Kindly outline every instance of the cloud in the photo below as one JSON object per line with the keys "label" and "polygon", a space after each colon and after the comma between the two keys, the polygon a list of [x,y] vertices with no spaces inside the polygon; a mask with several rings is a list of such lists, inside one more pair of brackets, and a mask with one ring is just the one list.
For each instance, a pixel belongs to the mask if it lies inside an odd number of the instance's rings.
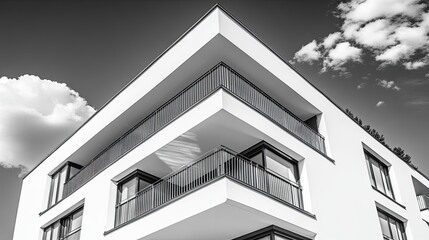
{"label": "cloud", "polygon": [[342,67],[346,62],[351,61],[357,62],[361,61],[361,54],[362,50],[358,48],[354,47],[348,42],[341,42],[336,45],[336,47],[330,50],[329,51],[323,63],[324,67],[321,71],[325,71],[327,68],[331,68],[337,70],[341,70]]}
{"label": "cloud", "polygon": [[378,85],[384,87],[382,88],[386,88],[388,89],[393,87],[394,85],[394,81],[389,81],[389,82],[385,80],[380,80],[378,83]]}
{"label": "cloud", "polygon": [[[311,58],[310,64],[318,60],[322,60],[323,64],[322,72],[330,69],[338,71],[345,71],[344,62],[353,62],[356,58],[351,58],[341,61],[339,68],[337,64],[330,65],[329,63],[337,63],[330,59],[331,51],[335,49],[346,40],[350,44],[349,48],[354,48],[363,50],[382,67],[389,65],[398,65],[403,67],[408,70],[412,70],[424,67],[429,65],[429,8],[426,2],[418,0],[348,0],[350,1],[340,3],[337,7],[336,16],[342,20],[342,24],[338,31],[330,34],[321,40],[312,40],[311,45],[312,49],[318,52],[317,58]],[[324,50],[321,53],[322,46]]]}
{"label": "cloud", "polygon": [[420,68],[426,65],[426,64],[428,64],[423,61],[416,61],[414,62],[408,62],[404,63],[404,65],[407,69],[412,70]]}
{"label": "cloud", "polygon": [[32,168],[39,162],[60,142],[68,136],[96,111],[78,94],[65,84],[47,80],[43,80],[36,76],[30,75],[23,75],[17,79],[4,77],[0,77],[0,165],[9,168],[21,168],[21,176]]}
{"label": "cloud", "polygon": [[376,105],[376,107],[381,107],[385,105],[385,102],[383,101],[378,101]]}
{"label": "cloud", "polygon": [[415,107],[425,107],[429,106],[429,97],[427,96],[416,96],[411,99],[411,100],[407,102],[407,105]]}
{"label": "cloud", "polygon": [[325,48],[331,48],[337,41],[341,39],[341,34],[340,32],[336,32],[328,35],[324,40],[322,44]]}
{"label": "cloud", "polygon": [[385,17],[389,18],[394,16],[401,15],[409,17],[417,17],[420,12],[424,9],[424,4],[419,4],[420,0],[353,0],[346,3],[341,2],[338,6],[341,17],[348,20],[356,22],[366,22],[375,19]]}
{"label": "cloud", "polygon": [[360,28],[350,32],[351,37],[350,38],[355,40],[358,43],[366,47],[373,48],[381,49],[395,44],[396,42],[392,35],[394,32],[394,28],[387,19],[379,19],[369,23]]}
{"label": "cloud", "polygon": [[409,46],[413,48],[418,48],[423,47],[428,44],[428,36],[426,36],[429,30],[421,26],[420,27],[421,23],[417,25],[417,27],[413,26],[409,23],[403,23],[397,27],[395,31],[395,35],[394,35],[396,39],[400,44],[404,44]]}
{"label": "cloud", "polygon": [[425,77],[428,78],[429,78],[429,73],[425,74]]}
{"label": "cloud", "polygon": [[318,47],[315,40],[313,40],[313,41],[302,47],[299,51],[295,53],[294,57],[294,61],[295,60],[299,62],[307,62],[311,64],[313,61],[318,60],[320,59],[321,55],[322,54],[318,51]]}
{"label": "cloud", "polygon": [[[419,88],[421,87],[429,84],[429,81],[424,79],[409,79],[405,81],[404,80],[403,84],[413,87],[419,87]],[[427,77],[429,77],[429,73],[425,75],[427,75]]]}
{"label": "cloud", "polygon": [[361,89],[365,87],[366,83],[362,82],[356,87],[359,89]]}
{"label": "cloud", "polygon": [[343,36],[347,39],[352,40],[353,40],[354,36],[356,32],[361,26],[361,24],[359,23],[348,22],[344,22],[341,28]]}
{"label": "cloud", "polygon": [[397,85],[396,86],[394,81],[378,80],[377,86],[378,85],[382,87],[387,89],[391,89],[399,91],[400,89]]}
{"label": "cloud", "polygon": [[411,55],[414,51],[413,49],[406,45],[399,44],[385,50],[385,51],[375,57],[376,60],[384,62],[384,64],[396,64],[400,59],[405,58]]}

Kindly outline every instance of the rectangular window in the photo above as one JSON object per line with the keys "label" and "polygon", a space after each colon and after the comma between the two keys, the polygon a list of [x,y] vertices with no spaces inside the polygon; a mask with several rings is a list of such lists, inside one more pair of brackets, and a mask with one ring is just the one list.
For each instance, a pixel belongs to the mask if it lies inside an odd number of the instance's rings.
{"label": "rectangular window", "polygon": [[298,170],[297,161],[293,159],[273,146],[264,141],[260,142],[241,153],[244,156],[248,158],[253,162],[264,167],[271,172],[272,172],[295,183],[299,183],[299,177]]}
{"label": "rectangular window", "polygon": [[291,162],[290,159],[286,159],[283,157],[267,149],[266,151],[265,149],[265,162],[267,169],[271,170],[271,171],[276,173],[281,176],[286,178],[294,182],[297,182],[297,173],[296,169],[297,169],[296,163]]}
{"label": "rectangular window", "polygon": [[365,155],[367,167],[370,176],[371,184],[373,187],[386,195],[394,200],[394,196],[387,166],[371,154],[366,151],[365,150]]}
{"label": "rectangular window", "polygon": [[378,215],[380,224],[384,239],[389,240],[406,240],[405,230],[402,222],[393,217],[383,211],[379,210],[378,211]]}
{"label": "rectangular window", "polygon": [[[265,179],[258,178],[256,183],[259,189],[269,192],[270,194],[288,202],[298,207],[303,208],[303,204],[301,195],[301,191],[299,181],[298,162],[275,147],[264,141],[262,141],[241,153],[241,154],[253,162],[266,169],[270,174],[266,175]],[[286,179],[287,184],[286,185],[284,179]]]}
{"label": "rectangular window", "polygon": [[136,170],[122,179],[118,183],[117,202],[116,209],[115,224],[116,226],[123,223],[128,221],[134,218],[147,209],[148,204],[152,204],[151,202],[149,203],[152,199],[148,199],[147,194],[142,193],[142,190],[146,189],[148,186],[158,180],[159,178],[139,170]]}
{"label": "rectangular window", "polygon": [[83,208],[79,208],[79,209],[55,222],[48,227],[44,229],[44,233],[43,240],[80,240],[80,233],[82,222]]}
{"label": "rectangular window", "polygon": [[52,206],[63,198],[63,196],[64,184],[78,172],[82,167],[80,165],[69,162],[68,162],[50,177],[52,178],[51,182],[50,191],[48,203],[48,207]]}

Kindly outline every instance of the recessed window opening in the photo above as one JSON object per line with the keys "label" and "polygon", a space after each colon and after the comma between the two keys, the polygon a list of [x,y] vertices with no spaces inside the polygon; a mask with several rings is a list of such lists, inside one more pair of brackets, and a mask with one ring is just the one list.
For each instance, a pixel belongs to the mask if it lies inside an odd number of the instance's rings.
{"label": "recessed window opening", "polygon": [[80,233],[82,224],[83,210],[83,206],[75,211],[68,215],[60,219],[44,229],[43,240],[80,240]]}
{"label": "recessed window opening", "polygon": [[395,199],[390,179],[388,168],[385,164],[378,159],[367,151],[365,151],[365,155],[367,167],[370,177],[371,184],[373,188],[383,193],[389,197],[393,199]]}
{"label": "recessed window opening", "polygon": [[67,163],[54,173],[51,177],[50,193],[49,194],[48,207],[50,207],[61,200],[63,199],[64,184],[78,172],[83,167],[79,165],[71,162],[67,162]]}

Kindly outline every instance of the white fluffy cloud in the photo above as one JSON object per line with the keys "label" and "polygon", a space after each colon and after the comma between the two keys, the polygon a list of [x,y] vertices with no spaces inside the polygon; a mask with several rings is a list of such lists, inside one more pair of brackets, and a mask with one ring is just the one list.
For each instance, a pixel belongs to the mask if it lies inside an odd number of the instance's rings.
{"label": "white fluffy cloud", "polygon": [[392,89],[398,91],[401,89],[396,85],[394,81],[379,80],[378,83],[378,85],[384,88],[388,89]]}
{"label": "white fluffy cloud", "polygon": [[378,61],[384,61],[386,65],[387,64],[395,64],[401,59],[407,57],[413,53],[415,51],[407,45],[399,44],[385,50],[385,51],[378,55],[374,58]]}
{"label": "white fluffy cloud", "polygon": [[412,70],[420,68],[425,66],[426,64],[427,66],[427,62],[425,61],[416,61],[414,62],[405,62],[404,65],[407,69]]}
{"label": "white fluffy cloud", "polygon": [[28,170],[32,168],[46,156],[55,146],[69,135],[96,111],[78,94],[64,84],[48,80],[43,80],[36,76],[28,75],[24,75],[17,79],[4,77],[0,77],[0,165],[11,168],[14,167],[21,168],[21,174],[25,174]]}
{"label": "white fluffy cloud", "polygon": [[376,105],[376,107],[381,107],[385,105],[385,102],[383,101],[378,101]]}
{"label": "white fluffy cloud", "polygon": [[395,42],[394,38],[391,36],[394,31],[394,27],[392,27],[389,21],[385,19],[379,19],[369,23],[360,28],[350,32],[351,38],[355,40],[358,43],[364,46],[378,49],[393,45]]}
{"label": "white fluffy cloud", "polygon": [[330,50],[329,51],[323,63],[324,67],[324,70],[329,67],[330,68],[338,70],[347,62],[350,61],[354,61],[356,62],[361,60],[361,54],[362,50],[356,47],[350,46],[352,45],[348,42],[341,42],[336,45],[336,47]]}
{"label": "white fluffy cloud", "polygon": [[393,17],[397,15],[402,15],[410,17],[417,17],[424,7],[424,4],[419,4],[420,0],[352,0],[346,3],[339,3],[338,8],[341,12],[341,17],[348,20],[356,22],[366,22],[377,18],[386,17]]}
{"label": "white fluffy cloud", "polygon": [[[339,40],[344,39],[351,44],[350,48],[364,49],[371,54],[374,59],[379,62],[381,67],[388,65],[401,65],[410,70],[424,67],[429,65],[429,60],[427,56],[429,55],[429,15],[427,3],[417,0],[351,0],[347,2],[341,3],[337,7],[338,13],[337,15],[343,22],[339,32],[332,33],[320,41],[312,40],[311,45],[319,54],[317,58],[299,58],[299,55],[295,55],[294,59],[298,62],[312,62],[321,58],[324,62],[322,72],[328,69],[337,70],[346,70],[342,67],[344,61],[335,62],[330,59],[330,55],[332,50],[336,49],[339,44]],[[350,58],[345,61],[355,61],[355,58]],[[323,46],[324,52],[319,51]]]}
{"label": "white fluffy cloud", "polygon": [[327,49],[332,47],[337,41],[341,39],[342,36],[340,32],[336,32],[328,35],[323,41],[323,46]]}
{"label": "white fluffy cloud", "polygon": [[298,61],[299,62],[307,62],[311,64],[313,61],[318,60],[320,59],[321,55],[322,54],[318,51],[318,47],[315,40],[313,40],[313,41],[302,47],[299,51],[295,53],[294,59]]}

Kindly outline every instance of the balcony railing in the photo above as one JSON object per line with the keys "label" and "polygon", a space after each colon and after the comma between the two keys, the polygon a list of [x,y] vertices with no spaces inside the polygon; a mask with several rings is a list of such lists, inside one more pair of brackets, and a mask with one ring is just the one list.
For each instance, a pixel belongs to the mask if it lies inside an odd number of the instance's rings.
{"label": "balcony railing", "polygon": [[226,176],[246,185],[258,190],[270,196],[296,208],[303,209],[302,196],[302,191],[299,185],[285,178],[268,171],[263,167],[243,157],[224,147],[220,147],[196,161],[189,164],[159,180],[155,183],[142,190],[132,197],[116,206],[115,226],[123,224],[133,219],[146,214],[157,208],[161,207],[181,196],[191,191],[222,177]]}
{"label": "balcony railing", "polygon": [[422,211],[427,210],[429,209],[429,197],[426,195],[420,195],[418,196],[417,197],[417,198],[420,210]]}
{"label": "balcony railing", "polygon": [[325,150],[324,137],[307,125],[301,120],[265,93],[225,64],[220,63],[202,76],[152,113],[114,142],[99,154],[84,168],[65,184],[63,195],[65,198],[108,166],[116,161],[127,152],[148,139],[178,117],[209,96],[217,90],[222,88],[230,93],[287,131],[316,150],[324,154]]}

